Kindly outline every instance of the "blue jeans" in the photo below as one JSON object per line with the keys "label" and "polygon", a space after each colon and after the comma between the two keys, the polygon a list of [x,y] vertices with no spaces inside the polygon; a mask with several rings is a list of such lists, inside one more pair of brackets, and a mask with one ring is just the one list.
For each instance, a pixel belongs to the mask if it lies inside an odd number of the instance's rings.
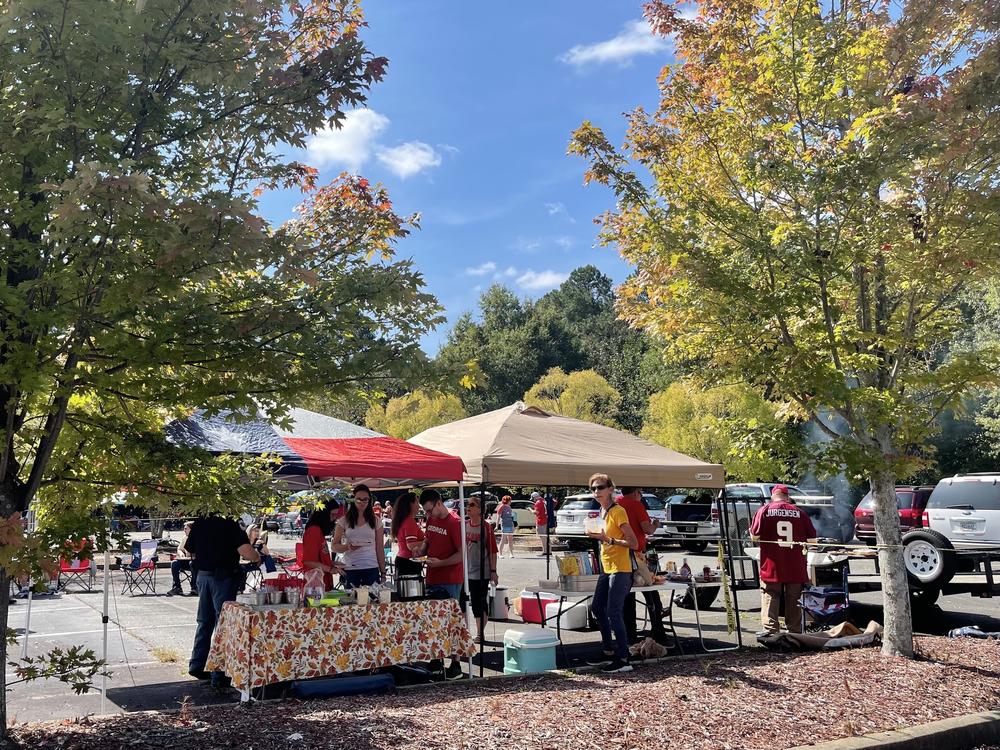
{"label": "blue jeans", "polygon": [[381,577],[379,567],[372,568],[351,570],[345,570],[343,574],[343,579],[345,583],[345,588],[350,589],[356,588],[362,586],[370,586],[380,581]]}
{"label": "blue jeans", "polygon": [[[218,574],[206,571],[199,571],[198,579],[198,588],[199,598],[197,614],[197,625],[192,653],[189,663],[189,671],[195,672],[204,670],[207,660],[215,627],[224,603],[235,600],[238,583],[238,576],[234,574]],[[222,673],[214,671],[212,678],[214,684]]]}
{"label": "blue jeans", "polygon": [[464,587],[463,584],[457,583],[453,584],[439,583],[428,584],[426,593],[429,595],[436,589],[447,594],[447,598],[459,600]]}
{"label": "blue jeans", "polygon": [[277,571],[276,563],[272,555],[266,554],[261,554],[261,563],[263,564],[264,568],[267,573],[273,573]]}
{"label": "blue jeans", "polygon": [[[599,625],[604,651],[614,652],[617,658],[626,662],[629,657],[627,634],[623,614],[624,603],[632,588],[633,575],[629,573],[600,574],[592,600],[591,610]],[[612,631],[614,635],[614,646],[612,642]]]}

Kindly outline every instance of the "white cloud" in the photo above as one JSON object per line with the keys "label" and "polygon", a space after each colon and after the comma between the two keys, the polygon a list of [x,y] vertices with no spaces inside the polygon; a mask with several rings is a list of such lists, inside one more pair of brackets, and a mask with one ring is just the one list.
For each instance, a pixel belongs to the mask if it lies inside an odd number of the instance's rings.
{"label": "white cloud", "polygon": [[465,269],[465,274],[472,276],[483,276],[496,270],[497,267],[495,262],[489,261],[481,264],[475,267],[469,267]]}
{"label": "white cloud", "polygon": [[529,269],[517,278],[516,282],[522,289],[536,291],[554,288],[562,283],[568,278],[568,274],[549,270],[537,272]]}
{"label": "white cloud", "polygon": [[532,253],[538,250],[542,246],[542,242],[539,238],[534,238],[519,236],[514,241],[512,246],[516,251],[524,253]]}
{"label": "white cloud", "polygon": [[668,40],[653,35],[648,24],[645,20],[628,21],[617,36],[604,41],[586,45],[576,45],[558,57],[559,61],[578,67],[594,64],[615,63],[621,66],[629,65],[634,56],[663,52],[671,48]]}
{"label": "white cloud", "polygon": [[399,177],[405,179],[426,169],[440,165],[442,160],[440,155],[431,145],[418,141],[412,141],[393,147],[383,147],[378,149],[377,159]]}
{"label": "white cloud", "polygon": [[559,217],[570,223],[575,223],[575,219],[571,216],[569,214],[565,206],[562,202],[553,202],[551,203],[545,203],[544,206],[549,216],[554,217]]}
{"label": "white cloud", "polygon": [[325,128],[307,140],[307,150],[310,161],[320,167],[335,164],[343,165],[353,172],[357,172],[371,157],[377,136],[388,127],[390,119],[372,110],[364,108],[347,112],[341,128]]}
{"label": "white cloud", "polygon": [[555,244],[564,250],[573,247],[574,241],[571,237],[565,236],[560,236],[555,239]]}
{"label": "white cloud", "polygon": [[514,266],[509,266],[503,271],[502,275],[509,278],[517,275],[517,270]]}

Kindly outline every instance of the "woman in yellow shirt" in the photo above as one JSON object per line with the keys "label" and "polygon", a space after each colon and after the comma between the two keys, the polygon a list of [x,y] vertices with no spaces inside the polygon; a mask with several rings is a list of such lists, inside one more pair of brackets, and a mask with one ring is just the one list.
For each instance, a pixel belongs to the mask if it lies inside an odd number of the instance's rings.
{"label": "woman in yellow shirt", "polygon": [[615,486],[608,475],[599,473],[591,476],[588,484],[601,507],[604,529],[599,532],[588,532],[588,536],[600,541],[600,552],[601,572],[593,595],[591,609],[601,631],[604,658],[587,663],[602,667],[602,671],[608,673],[628,672],[633,670],[629,660],[627,633],[623,615],[623,608],[626,597],[630,594],[633,578],[631,553],[639,546],[629,523],[626,511],[615,502]]}

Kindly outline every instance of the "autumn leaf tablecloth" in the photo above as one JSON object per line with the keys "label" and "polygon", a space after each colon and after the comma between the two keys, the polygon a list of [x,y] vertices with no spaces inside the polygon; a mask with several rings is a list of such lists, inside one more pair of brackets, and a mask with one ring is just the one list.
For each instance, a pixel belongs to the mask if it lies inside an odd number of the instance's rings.
{"label": "autumn leaf tablecloth", "polygon": [[231,602],[225,604],[216,627],[206,669],[225,672],[240,691],[280,682],[445,658],[450,655],[471,656],[477,648],[456,600],[448,599],[351,606],[256,611],[248,606]]}

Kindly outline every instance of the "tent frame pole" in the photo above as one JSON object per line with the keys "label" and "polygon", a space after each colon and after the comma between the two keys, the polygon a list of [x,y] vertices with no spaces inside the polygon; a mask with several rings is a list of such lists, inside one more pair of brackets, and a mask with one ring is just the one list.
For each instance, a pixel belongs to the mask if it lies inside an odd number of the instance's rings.
{"label": "tent frame pole", "polygon": [[[733,541],[729,534],[728,502],[724,486],[719,492],[717,499],[719,508],[720,530],[722,537],[720,541],[724,552],[724,562],[729,578],[729,588],[732,599],[736,625],[737,645],[743,647],[741,622],[737,588],[732,584],[735,580],[735,568],[732,556]],[[735,540],[738,545],[740,540]]]}
{"label": "tent frame pole", "polygon": [[550,509],[554,514],[555,508],[554,503],[551,499],[551,487],[546,486],[543,498],[543,502],[546,512],[546,530],[545,547],[546,569],[546,580],[550,580],[551,542],[551,536],[552,520],[549,516]]}
{"label": "tent frame pole", "polygon": [[[481,579],[486,570],[486,500],[487,494],[483,483],[480,493],[480,526],[479,541],[480,561],[479,570]],[[484,653],[485,627],[479,632],[480,625],[479,618],[476,618],[475,628],[479,638],[479,651],[480,657],[479,676],[484,678]],[[484,610],[483,621],[488,621],[488,615]],[[485,604],[489,607],[491,602],[488,596]]]}
{"label": "tent frame pole", "polygon": [[[465,614],[466,624],[470,623],[472,619],[471,600],[469,584],[468,553],[466,527],[466,510],[464,488],[464,481],[458,481],[459,507],[463,566],[463,578],[466,603]],[[468,656],[468,672],[471,679],[472,676],[472,656]]]}

